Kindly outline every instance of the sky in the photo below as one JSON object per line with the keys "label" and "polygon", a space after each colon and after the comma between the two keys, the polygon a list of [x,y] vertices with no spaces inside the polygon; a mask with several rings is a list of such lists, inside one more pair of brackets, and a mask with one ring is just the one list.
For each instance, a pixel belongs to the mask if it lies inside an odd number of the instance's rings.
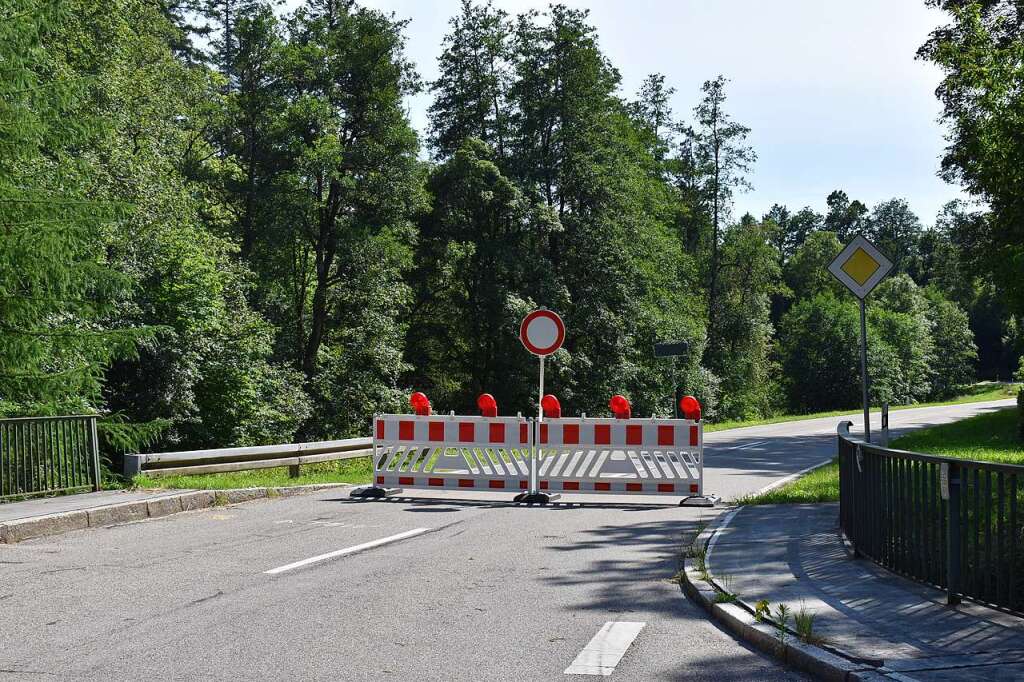
{"label": "sky", "polygon": [[[945,142],[934,91],[942,76],[935,66],[915,59],[916,50],[946,17],[942,11],[924,6],[924,0],[594,0],[587,2],[565,1],[566,5],[590,9],[603,51],[622,73],[622,95],[632,98],[646,75],[659,71],[676,91],[672,104],[676,117],[690,121],[704,81],[723,73],[729,80],[727,109],[735,120],[751,128],[749,142],[759,157],[749,177],[754,189],[736,197],[734,215],[763,215],[776,202],[795,210],[807,206],[824,213],[826,194],[837,188],[870,206],[894,197],[904,198],[927,226],[943,204],[964,194],[935,176]],[[458,12],[459,0],[361,0],[364,4],[412,21],[407,29],[407,53],[425,82],[437,77],[437,59],[450,17]],[[414,126],[423,133],[431,95],[425,93],[409,99],[409,115]],[[548,1],[495,0],[494,4],[511,13],[546,8]],[[301,0],[286,0],[286,6],[296,7]]]}

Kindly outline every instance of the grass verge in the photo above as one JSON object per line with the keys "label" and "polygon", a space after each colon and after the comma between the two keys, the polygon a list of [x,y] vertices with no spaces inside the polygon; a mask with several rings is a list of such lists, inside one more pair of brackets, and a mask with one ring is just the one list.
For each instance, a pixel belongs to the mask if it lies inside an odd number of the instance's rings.
{"label": "grass verge", "polygon": [[280,487],[332,483],[344,483],[361,484],[370,482],[372,473],[369,457],[305,465],[301,469],[301,477],[289,479],[287,467],[214,474],[152,478],[143,474],[135,477],[132,483],[136,488],[179,489],[206,489],[213,490],[258,487]]}
{"label": "grass verge", "polygon": [[[1017,408],[1008,408],[950,423],[919,430],[892,441],[891,447],[904,450],[967,459],[1015,464],[1024,464],[1024,442],[1017,435]],[[745,505],[832,502],[839,500],[839,472],[837,459],[832,462],[774,490],[758,495],[746,496],[737,500],[737,504]]]}
{"label": "grass verge", "polygon": [[[945,406],[1014,398],[1021,385],[992,382],[981,382],[970,387],[965,393],[950,400],[906,405],[890,405],[890,411],[928,407]],[[746,427],[811,419],[840,416],[859,413],[857,409],[848,409],[804,414],[785,414],[753,420],[736,420],[705,424],[705,432],[711,432]],[[881,410],[880,406],[875,406],[872,410]]]}

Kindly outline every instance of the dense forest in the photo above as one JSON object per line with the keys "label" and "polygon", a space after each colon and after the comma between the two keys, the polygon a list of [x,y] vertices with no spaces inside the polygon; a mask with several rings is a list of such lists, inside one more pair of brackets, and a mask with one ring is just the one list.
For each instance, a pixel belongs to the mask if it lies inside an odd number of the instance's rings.
{"label": "dense forest", "polygon": [[[951,135],[941,172],[977,197],[977,204],[951,202],[936,216],[917,217],[899,196],[870,207],[840,188],[823,198],[826,211],[776,205],[765,216],[732,215],[733,196],[745,189],[756,157],[747,128],[729,114],[729,79],[709,73],[692,111],[672,111],[671,75],[651,74],[637,93],[626,93],[585,12],[559,5],[514,16],[484,3],[463,2],[441,47],[438,79],[425,83],[402,51],[408,22],[345,0],[310,0],[290,14],[259,0],[0,0],[0,416],[99,412],[111,448],[174,448],[242,445],[365,434],[373,412],[404,410],[410,389],[426,391],[438,410],[473,410],[479,392],[493,392],[503,413],[534,410],[536,364],[516,339],[523,314],[540,304],[559,311],[569,327],[565,347],[548,361],[548,385],[569,413],[604,414],[610,394],[625,393],[639,415],[670,411],[672,367],[652,354],[655,341],[685,338],[691,350],[675,370],[682,387],[700,399],[710,420],[851,407],[859,404],[858,306],[825,268],[849,238],[862,233],[888,254],[897,267],[868,300],[872,401],[911,402],[951,397],[978,378],[1010,378],[1024,349],[1024,87],[1024,12],[1018,3],[941,1],[951,23],[935,32],[918,56],[944,69],[938,94]],[[412,129],[404,101],[424,89],[432,95],[428,131]]]}

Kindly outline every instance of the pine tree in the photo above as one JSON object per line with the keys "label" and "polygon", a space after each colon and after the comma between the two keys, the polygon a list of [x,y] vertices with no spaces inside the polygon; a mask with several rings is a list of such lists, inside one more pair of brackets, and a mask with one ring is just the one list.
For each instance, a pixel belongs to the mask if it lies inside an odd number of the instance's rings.
{"label": "pine tree", "polygon": [[103,369],[114,359],[133,353],[135,341],[147,331],[138,329],[118,329],[108,317],[119,297],[125,295],[125,280],[107,266],[100,236],[102,226],[122,212],[118,205],[91,200],[88,195],[91,168],[76,152],[104,130],[104,121],[82,113],[80,105],[85,98],[89,80],[48,76],[50,65],[42,45],[52,27],[63,18],[59,2],[11,0],[0,17],[0,60],[5,76],[0,82],[0,327],[0,413],[45,413],[95,411],[101,407]]}

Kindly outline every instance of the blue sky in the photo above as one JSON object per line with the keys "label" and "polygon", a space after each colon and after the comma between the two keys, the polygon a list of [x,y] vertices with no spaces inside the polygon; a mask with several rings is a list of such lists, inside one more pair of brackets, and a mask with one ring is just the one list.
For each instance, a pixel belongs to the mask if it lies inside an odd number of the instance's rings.
{"label": "blue sky", "polygon": [[[944,142],[934,90],[941,77],[937,69],[914,58],[917,48],[945,18],[941,11],[925,7],[921,0],[593,0],[564,4],[589,8],[603,49],[622,74],[623,93],[631,97],[647,74],[660,71],[677,91],[673,103],[677,117],[690,119],[702,82],[721,73],[730,79],[728,108],[735,119],[752,128],[750,140],[759,157],[750,178],[755,189],[737,197],[734,214],[763,214],[775,202],[795,210],[807,205],[824,212],[826,194],[839,187],[870,206],[893,197],[904,197],[926,225],[931,223],[942,204],[963,194],[935,176]],[[436,60],[449,18],[458,11],[459,0],[363,0],[363,4],[409,19],[407,52],[425,81],[436,76]],[[429,93],[409,100],[410,118],[418,130],[424,130]],[[495,0],[495,4],[512,13],[531,8],[544,9],[549,2]]]}

